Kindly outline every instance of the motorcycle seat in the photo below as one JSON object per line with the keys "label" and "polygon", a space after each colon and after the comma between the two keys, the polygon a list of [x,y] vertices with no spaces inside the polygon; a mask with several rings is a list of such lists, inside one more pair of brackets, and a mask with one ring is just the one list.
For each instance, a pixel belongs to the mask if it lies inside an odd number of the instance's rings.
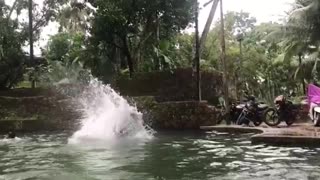
{"label": "motorcycle seat", "polygon": [[320,113],[320,107],[316,107],[315,106],[314,111]]}
{"label": "motorcycle seat", "polygon": [[237,105],[236,108],[239,109],[243,109],[245,106],[245,104],[239,104],[241,105]]}
{"label": "motorcycle seat", "polygon": [[264,110],[268,108],[268,105],[266,104],[259,104],[258,107],[259,109]]}

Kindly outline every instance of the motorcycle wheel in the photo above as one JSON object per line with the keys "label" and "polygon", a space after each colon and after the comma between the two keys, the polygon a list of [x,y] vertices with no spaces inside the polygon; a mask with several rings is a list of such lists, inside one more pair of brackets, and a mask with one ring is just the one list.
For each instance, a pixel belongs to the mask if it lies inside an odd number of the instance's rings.
{"label": "motorcycle wheel", "polygon": [[255,120],[254,122],[253,120],[253,124],[256,126],[260,126],[261,125],[263,121],[261,120]]}
{"label": "motorcycle wheel", "polygon": [[295,122],[296,118],[297,115],[294,113],[290,113],[292,114],[288,117],[290,118],[287,118],[285,122],[286,122],[287,126],[290,126]]}
{"label": "motorcycle wheel", "polygon": [[317,113],[316,115],[316,119],[314,120],[314,124],[317,128],[318,127],[320,126],[320,114]]}
{"label": "motorcycle wheel", "polygon": [[264,122],[269,126],[278,126],[281,122],[281,120],[280,120],[278,115],[277,114],[276,110],[272,108],[269,108],[265,113],[264,118]]}
{"label": "motorcycle wheel", "polygon": [[287,126],[291,126],[294,122],[294,120],[293,119],[289,119],[285,121],[287,125]]}
{"label": "motorcycle wheel", "polygon": [[237,125],[241,125],[245,123],[246,115],[246,113],[242,112],[241,113],[238,117],[235,124]]}

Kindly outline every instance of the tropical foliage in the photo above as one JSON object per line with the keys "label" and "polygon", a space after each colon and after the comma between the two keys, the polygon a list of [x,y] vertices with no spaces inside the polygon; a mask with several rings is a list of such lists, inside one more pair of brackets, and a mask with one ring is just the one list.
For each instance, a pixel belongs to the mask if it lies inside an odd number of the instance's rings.
{"label": "tropical foliage", "polygon": [[[49,62],[45,70],[57,67],[57,63],[62,67],[73,67],[76,63],[83,68],[90,70],[93,75],[107,82],[111,80],[115,74],[125,73],[133,77],[135,72],[142,72],[159,71],[184,67],[192,67],[194,54],[194,34],[183,30],[193,28],[195,5],[196,0],[156,0],[152,1],[134,0],[96,0],[92,1],[62,0],[45,0],[44,7],[35,6],[34,10],[35,30],[36,35],[40,33],[41,28],[51,21],[59,22],[59,33],[51,37],[42,54]],[[320,38],[319,34],[320,26],[320,0],[296,0],[283,23],[267,23],[257,24],[256,18],[245,12],[226,12],[225,17],[225,32],[228,75],[230,82],[230,89],[235,96],[245,89],[256,95],[269,99],[280,93],[287,93],[292,90],[303,94],[306,83],[316,81],[320,78],[318,62],[319,58]],[[0,16],[1,53],[0,67],[7,70],[0,73],[0,88],[10,88],[20,80],[24,70],[24,55],[21,47],[27,42],[26,23],[19,21],[19,15],[27,6],[27,0],[16,1],[11,8],[1,1],[2,10]],[[201,70],[222,72],[220,53],[220,40],[221,33],[220,24],[218,20],[209,32],[201,53]]]}
{"label": "tropical foliage", "polygon": [[14,87],[18,82],[22,80],[24,69],[25,57],[24,53],[22,49],[23,44],[26,40],[26,35],[23,30],[25,29],[16,21],[10,18],[10,14],[12,13],[12,9],[3,2],[5,1],[0,1],[0,73],[0,89],[5,89]]}

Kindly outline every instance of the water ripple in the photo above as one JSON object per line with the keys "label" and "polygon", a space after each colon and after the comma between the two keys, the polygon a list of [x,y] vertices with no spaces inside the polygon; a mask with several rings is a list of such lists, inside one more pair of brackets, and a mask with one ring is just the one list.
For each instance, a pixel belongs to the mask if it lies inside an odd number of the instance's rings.
{"label": "water ripple", "polygon": [[44,179],[48,180],[53,179],[128,179],[132,180],[147,179],[229,179],[251,180],[260,179],[320,179],[320,149],[315,149],[295,147],[278,147],[262,145],[251,145],[248,135],[218,134],[220,133],[212,134],[208,133],[204,135],[168,135],[162,134],[151,142],[143,143],[132,143],[116,144],[107,148],[103,147],[80,146],[66,145],[68,137],[64,134],[46,135],[27,135],[18,141],[8,141],[0,140],[0,180],[5,179]]}

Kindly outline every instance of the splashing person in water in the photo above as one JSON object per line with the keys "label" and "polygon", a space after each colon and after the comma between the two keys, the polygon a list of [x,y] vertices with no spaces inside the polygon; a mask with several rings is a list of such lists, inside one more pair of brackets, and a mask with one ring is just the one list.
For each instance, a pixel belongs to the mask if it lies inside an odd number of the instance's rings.
{"label": "splashing person in water", "polygon": [[141,114],[131,113],[130,115],[130,119],[128,124],[121,124],[122,128],[121,126],[120,129],[116,130],[116,127],[114,127],[114,130],[113,130],[116,136],[121,137],[126,137],[130,135],[130,133],[135,132],[134,129],[134,125],[133,127],[132,123],[142,123],[144,122],[139,121],[143,118],[138,116],[141,116]]}
{"label": "splashing person in water", "polygon": [[6,137],[8,139],[14,139],[16,136],[15,132],[12,130],[10,131],[9,131]]}

